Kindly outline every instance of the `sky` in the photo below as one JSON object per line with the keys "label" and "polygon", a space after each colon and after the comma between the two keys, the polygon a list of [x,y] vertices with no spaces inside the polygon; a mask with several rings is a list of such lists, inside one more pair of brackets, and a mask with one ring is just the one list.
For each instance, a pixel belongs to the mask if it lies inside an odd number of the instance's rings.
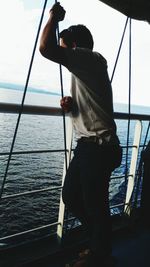
{"label": "sky", "polygon": [[[9,82],[19,84],[25,84],[32,52],[42,9],[44,4],[44,0],[9,0],[0,2],[0,31],[1,35],[0,52],[0,82]],[[111,77],[126,19],[127,17],[97,0],[88,1],[82,0],[71,1],[69,0],[62,0],[61,4],[66,11],[65,20],[59,24],[60,30],[73,24],[84,24],[89,28],[93,35],[94,39],[94,50],[99,52],[107,59],[109,76]],[[146,22],[132,20],[132,66],[131,103],[134,104],[148,106],[150,105],[150,25]],[[39,51],[39,42],[38,42],[30,78],[29,85],[37,88],[56,92],[60,92],[60,78],[58,65],[42,57]],[[125,37],[112,85],[114,102],[121,103],[128,103],[129,79],[129,29],[127,28]],[[63,67],[63,84],[65,95],[69,94],[70,84],[70,73]],[[48,18],[50,9],[55,1],[49,0],[47,6],[44,17],[41,30],[41,32]]]}

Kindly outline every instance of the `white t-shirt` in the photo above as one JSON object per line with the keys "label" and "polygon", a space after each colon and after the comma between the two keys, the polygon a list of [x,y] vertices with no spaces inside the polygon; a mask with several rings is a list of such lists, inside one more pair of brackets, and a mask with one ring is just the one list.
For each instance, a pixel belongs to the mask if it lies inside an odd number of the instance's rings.
{"label": "white t-shirt", "polygon": [[113,134],[114,136],[116,132],[116,125],[113,118],[113,111],[112,90],[110,82],[107,71],[107,63],[105,59],[99,53],[91,51],[92,50],[81,48],[70,49],[66,49],[67,62],[68,62],[67,66],[68,70],[72,73],[71,88],[71,93],[73,100],[73,109],[71,113],[74,127],[77,137],[77,138],[93,136],[105,137],[106,135],[107,138]]}

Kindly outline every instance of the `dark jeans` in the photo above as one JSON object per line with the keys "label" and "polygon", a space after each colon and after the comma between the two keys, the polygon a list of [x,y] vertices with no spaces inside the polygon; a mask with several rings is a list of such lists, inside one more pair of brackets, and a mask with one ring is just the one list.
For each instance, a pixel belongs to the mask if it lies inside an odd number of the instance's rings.
{"label": "dark jeans", "polygon": [[122,153],[121,149],[119,145],[99,145],[95,143],[91,142],[85,142],[79,141],[75,150],[74,155],[66,175],[62,194],[63,200],[67,208],[82,222],[89,232],[91,244],[91,249],[95,255],[99,256],[104,257],[111,253],[111,222],[109,206],[109,181],[111,174],[112,170],[113,170],[120,165]]}

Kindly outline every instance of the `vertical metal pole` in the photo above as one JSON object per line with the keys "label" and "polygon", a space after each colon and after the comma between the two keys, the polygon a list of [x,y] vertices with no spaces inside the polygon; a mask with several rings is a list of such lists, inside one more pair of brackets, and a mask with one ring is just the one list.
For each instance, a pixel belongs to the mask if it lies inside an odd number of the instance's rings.
{"label": "vertical metal pole", "polygon": [[125,203],[127,203],[127,206],[125,206],[124,211],[126,214],[130,215],[132,207],[131,205],[132,205],[131,201],[132,199],[132,195],[134,187],[135,182],[135,178],[137,163],[139,149],[140,141],[141,137],[142,125],[141,121],[137,121],[135,128],[135,132],[133,146],[131,160],[130,169],[128,179],[127,190],[126,194],[126,198]]}
{"label": "vertical metal pole", "polygon": [[[69,165],[71,157],[72,142],[73,128],[71,119],[69,119],[68,127],[66,133],[67,136],[66,137],[67,143],[66,141],[67,150],[66,152],[67,160],[68,161],[64,160],[64,165],[62,181],[62,185],[63,187],[64,180],[66,173],[66,171]],[[58,224],[59,222],[57,229],[57,236],[59,241],[61,241],[63,233],[63,229],[64,219],[65,206],[62,200],[62,195],[60,198],[60,202],[58,218]],[[66,162],[67,162],[67,166],[66,167]]]}

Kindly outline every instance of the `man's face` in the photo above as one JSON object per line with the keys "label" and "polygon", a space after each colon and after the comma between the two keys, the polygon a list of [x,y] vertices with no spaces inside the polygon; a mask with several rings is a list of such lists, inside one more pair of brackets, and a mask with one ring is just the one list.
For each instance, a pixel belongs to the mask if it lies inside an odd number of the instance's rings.
{"label": "man's face", "polygon": [[63,38],[60,38],[60,46],[64,48],[67,48],[67,45],[64,43]]}
{"label": "man's face", "polygon": [[[64,42],[63,38],[60,38],[60,46],[64,48],[68,48],[68,47]],[[76,43],[74,42],[73,41],[72,46],[71,48],[75,48],[76,47]]]}

